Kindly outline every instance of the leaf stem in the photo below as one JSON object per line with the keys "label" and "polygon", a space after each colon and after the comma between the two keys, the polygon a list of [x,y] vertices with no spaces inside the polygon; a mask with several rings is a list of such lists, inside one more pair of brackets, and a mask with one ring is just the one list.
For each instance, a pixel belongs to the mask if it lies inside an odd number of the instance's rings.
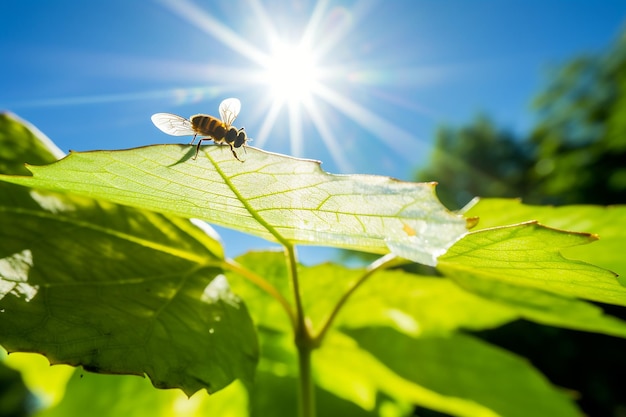
{"label": "leaf stem", "polygon": [[382,269],[385,269],[398,261],[397,255],[390,253],[371,263],[366,269],[365,273],[344,293],[335,306],[333,310],[317,335],[313,339],[314,346],[320,346],[326,334],[332,325],[333,322],[343,306],[348,300],[351,295],[372,275],[376,272]]}
{"label": "leaf stem", "polygon": [[232,259],[227,259],[224,263],[225,268],[241,275],[270,295],[279,302],[287,314],[294,330],[295,331],[298,327],[297,317],[288,301],[285,298],[274,286],[261,276],[246,268]]}
{"label": "leaf stem", "polygon": [[301,298],[297,266],[296,251],[294,246],[290,244],[285,244],[285,253],[288,265],[288,269],[296,306],[297,324],[294,337],[298,353],[299,375],[299,402],[300,408],[299,413],[300,417],[314,417],[316,413],[315,407],[314,386],[312,378],[311,363],[311,355],[316,346],[313,340],[311,327],[306,318]]}
{"label": "leaf stem", "polygon": [[294,246],[288,243],[283,243],[286,257],[287,259],[287,267],[290,280],[292,287],[295,304],[298,323],[297,329],[302,330],[305,325],[305,318],[300,291],[298,276],[296,254],[296,250]]}
{"label": "leaf stem", "polygon": [[298,348],[299,374],[300,394],[299,403],[300,407],[299,412],[300,417],[315,417],[316,415],[314,388],[311,369],[311,361],[312,347],[309,345],[299,345]]}

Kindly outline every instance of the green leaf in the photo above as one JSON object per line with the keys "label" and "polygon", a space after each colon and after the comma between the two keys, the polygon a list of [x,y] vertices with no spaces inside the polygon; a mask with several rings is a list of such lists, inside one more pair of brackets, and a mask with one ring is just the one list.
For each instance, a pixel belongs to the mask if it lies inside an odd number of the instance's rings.
{"label": "green leaf", "polygon": [[321,170],[318,162],[277,155],[250,148],[245,164],[235,160],[226,148],[219,146],[206,146],[197,160],[191,160],[194,147],[178,145],[163,145],[120,151],[103,151],[75,153],[52,165],[40,167],[29,166],[35,177],[1,177],[5,181],[54,191],[71,192],[127,205],[190,218],[197,218],[285,244],[311,244],[346,248],[377,253],[394,252],[408,259],[430,265],[466,232],[466,221],[462,216],[451,213],[436,199],[433,183],[407,183],[384,177],[365,175],[344,176],[327,174]]}
{"label": "green leaf", "polygon": [[[336,326],[356,328],[377,325],[389,325],[409,334],[432,335],[448,334],[461,327],[476,329],[490,328],[519,317],[509,309],[468,293],[446,280],[423,277],[399,271],[379,271],[368,279],[351,297],[337,318]],[[331,330],[327,335],[321,348],[314,353],[313,366],[316,384],[324,390],[370,411],[378,407],[381,393],[390,396],[398,403],[408,402],[422,404],[439,410],[467,416],[494,416],[492,412],[465,399],[456,399],[414,384],[399,377],[337,330]],[[258,370],[287,378],[297,376],[297,361],[288,319],[277,301],[242,277],[229,273],[229,279],[235,291],[244,297],[260,329],[260,341],[263,355]],[[344,292],[365,273],[365,269],[351,269],[330,263],[310,267],[299,265],[298,272],[304,308],[313,327],[318,330]],[[289,287],[284,264],[284,255],[278,252],[252,252],[237,258],[237,262],[262,276],[290,301]],[[293,396],[295,391],[291,383],[287,395]]]}
{"label": "green leaf", "polygon": [[[0,344],[10,351],[42,352],[53,363],[79,365],[96,372],[148,375],[156,387],[179,387],[189,395],[204,387],[212,393],[238,378],[250,382],[256,365],[257,351],[255,331],[245,306],[229,289],[222,275],[223,252],[220,244],[206,227],[200,228],[187,220],[97,201],[82,197],[49,193],[8,184],[0,184]],[[11,129],[24,132],[24,136],[11,136],[14,141],[28,144],[37,137],[18,129]]]}
{"label": "green leaf", "polygon": [[[380,394],[388,395],[399,403],[407,402],[457,416],[472,417],[493,417],[498,416],[487,408],[471,399],[448,395],[441,391],[435,390],[404,377],[396,370],[389,368],[381,359],[387,357],[384,351],[379,358],[379,351],[373,354],[363,349],[351,338],[339,332],[332,332],[324,345],[313,355],[316,383],[341,397],[348,399],[366,409],[372,409]],[[397,359],[404,362],[406,367],[418,366],[421,360],[411,352],[405,352],[405,356]],[[447,372],[449,364],[442,360],[437,365],[441,372]],[[385,339],[382,343],[395,343],[394,339]],[[390,346],[389,352],[393,352],[394,348]]]}
{"label": "green leaf", "polygon": [[[445,334],[461,329],[483,330],[496,327],[519,317],[510,309],[476,296],[460,288],[451,281],[433,277],[427,277],[395,270],[377,272],[368,278],[350,297],[337,317],[335,326],[345,328],[354,328],[374,326],[389,326],[407,334],[421,337]],[[358,279],[367,272],[363,269],[351,269],[338,265],[324,264],[312,267],[302,268],[300,273],[304,296],[306,312],[310,312],[315,326],[320,320],[325,320],[341,294]]]}
{"label": "green leaf", "polygon": [[[82,369],[65,366],[50,367],[47,361],[39,355],[16,353],[9,356],[6,362],[9,366],[20,371],[32,391],[39,396],[37,417],[60,417],[85,415],[87,409],[89,416],[108,417],[124,416],[129,417],[199,417],[213,415],[223,417],[242,417],[247,415],[247,395],[244,385],[236,381],[217,393],[210,395],[202,391],[189,398],[183,393],[177,390],[155,390],[147,379],[134,376],[94,374],[86,372]],[[48,395],[42,395],[42,391],[46,394],[54,394],[55,398]]]}
{"label": "green leaf", "polygon": [[49,361],[45,357],[36,354],[16,352],[8,356],[4,349],[0,346],[0,360],[5,365],[19,372],[26,386],[37,398],[38,408],[47,408],[55,405],[63,399],[66,391],[66,386],[73,373],[76,368],[64,365],[50,366]]}
{"label": "green leaf", "polygon": [[475,230],[524,222],[534,220],[551,227],[579,232],[595,233],[600,239],[592,245],[578,246],[563,248],[562,254],[569,258],[585,261],[611,270],[623,277],[626,276],[626,257],[622,255],[626,246],[626,206],[609,206],[575,205],[558,207],[523,205],[519,200],[499,199],[482,199],[465,214],[471,216],[477,216],[481,218]]}
{"label": "green leaf", "polygon": [[520,287],[525,287],[568,297],[573,297],[626,306],[626,288],[620,285],[613,273],[583,262],[565,259],[560,253],[560,249],[591,242],[596,238],[589,234],[560,231],[542,226],[534,222],[524,224],[483,230],[471,233],[454,245],[440,260],[438,268],[448,277],[466,284],[472,281],[502,282]]}
{"label": "green leaf", "polygon": [[[316,385],[317,404],[320,415],[370,415],[375,409],[390,408],[394,410],[392,415],[397,415],[397,409],[404,409],[407,404],[424,404],[443,411],[466,410],[465,416],[479,416],[475,412],[485,408],[473,404],[469,401],[450,398],[416,385],[397,376],[370,354],[357,346],[350,338],[338,332],[334,331],[329,333],[327,341],[313,353],[313,373]],[[252,408],[256,411],[253,415],[294,415],[297,408],[297,358],[291,334],[262,330],[259,334],[263,355],[259,364],[256,382],[251,397]],[[271,390],[267,391],[268,384],[273,384]],[[493,417],[492,412],[483,416]],[[284,400],[275,401],[276,396]],[[347,410],[343,414],[337,410]],[[357,409],[354,405],[360,406],[361,410]],[[344,402],[351,402],[351,406]]]}
{"label": "green leaf", "polygon": [[[389,326],[408,335],[423,337],[448,334],[459,329],[482,330],[496,327],[519,318],[524,318],[549,325],[626,337],[626,322],[604,314],[601,308],[589,303],[567,297],[562,297],[545,291],[488,280],[467,279],[461,274],[454,274],[454,281],[390,270],[376,272],[352,295],[337,318],[336,326],[354,328],[373,326]],[[364,270],[347,268],[337,265],[325,264],[313,267],[301,268],[300,274],[304,296],[305,307],[315,328],[321,319],[325,320],[339,297],[351,283],[364,274]]]}
{"label": "green leaf", "polygon": [[[296,377],[268,371],[259,371],[257,375],[257,382],[250,396],[250,416],[255,417],[278,416],[290,417],[296,415],[298,409],[296,389],[298,382]],[[354,403],[346,400],[329,391],[318,388],[315,393],[317,413],[318,416],[383,417],[404,417],[412,415],[411,405],[407,403],[399,403],[382,395],[377,398],[377,405],[369,410],[362,409]]]}
{"label": "green leaf", "polygon": [[[567,206],[559,207],[523,205],[518,200],[506,199],[482,199],[465,214],[482,217],[475,231],[486,228],[490,228],[534,220],[550,226],[580,232],[599,232],[599,239],[590,245],[580,245],[555,248],[567,258],[581,260],[608,267],[613,270],[626,272],[626,259],[621,255],[626,244],[626,207],[622,206],[603,207],[597,206]],[[473,278],[464,274],[454,273],[454,280],[464,288],[481,296],[506,305],[522,317],[545,324],[573,329],[603,333],[622,337],[626,336],[624,322],[613,317],[605,315],[601,309],[592,304],[536,288],[521,287],[513,283]],[[614,286],[615,282],[607,273],[602,273],[606,278],[610,286],[615,288],[618,293],[622,293],[621,289]],[[586,241],[595,239],[593,234]]]}
{"label": "green leaf", "polygon": [[26,162],[33,164],[42,164],[51,163],[64,156],[63,152],[54,145],[51,140],[33,126],[22,120],[10,113],[0,113],[0,173],[19,175],[28,175],[29,173],[24,164]]}
{"label": "green leaf", "polygon": [[[264,289],[255,284],[255,282],[233,271],[228,271],[227,276],[233,290],[244,299],[249,310],[257,325],[272,330],[289,334],[293,329],[290,322],[290,318],[284,307]],[[236,262],[247,270],[251,271],[273,288],[285,301],[290,309],[294,308],[293,298],[286,266],[284,252],[269,251],[252,251],[236,258]]]}
{"label": "green leaf", "polygon": [[[457,334],[444,338],[413,339],[387,328],[371,328],[349,331],[361,348],[369,351],[401,378],[447,397],[449,401],[426,406],[460,416],[491,416],[524,417],[581,416],[572,402],[556,389],[524,359],[467,335]],[[453,411],[439,407],[453,404],[457,406]]]}
{"label": "green leaf", "polygon": [[459,274],[454,276],[454,281],[462,287],[469,291],[507,307],[512,312],[522,318],[548,325],[578,330],[600,333],[622,337],[626,337],[626,322],[606,314],[596,305],[565,296],[560,296],[550,292],[496,281],[479,279]]}
{"label": "green leaf", "polygon": [[[390,326],[408,334],[421,336],[446,334],[460,328],[478,330],[493,328],[518,318],[518,314],[508,307],[489,301],[465,291],[451,281],[417,275],[399,270],[382,270],[372,275],[351,295],[336,319],[335,326],[343,327]],[[367,271],[363,268],[348,268],[332,262],[313,266],[298,265],[298,271],[303,307],[313,328],[318,331],[342,297]],[[258,325],[278,331],[290,332],[288,317],[280,304],[267,293],[243,277],[229,272],[228,277],[235,292],[243,297]],[[238,257],[235,261],[266,279],[292,306],[293,304],[283,253],[272,251],[254,251]]]}

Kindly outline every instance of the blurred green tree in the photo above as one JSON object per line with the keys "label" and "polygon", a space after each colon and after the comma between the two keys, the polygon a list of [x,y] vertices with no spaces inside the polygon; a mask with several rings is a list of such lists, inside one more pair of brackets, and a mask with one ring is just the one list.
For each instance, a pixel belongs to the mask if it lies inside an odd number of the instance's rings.
{"label": "blurred green tree", "polygon": [[549,74],[547,85],[538,95],[534,103],[538,116],[538,122],[527,138],[520,138],[497,127],[484,116],[479,117],[468,125],[460,128],[440,127],[435,140],[435,147],[429,164],[416,173],[417,180],[423,181],[434,180],[439,182],[438,193],[442,201],[453,209],[463,206],[472,196],[493,197],[521,197],[526,203],[545,204],[609,204],[626,203],[626,32],[609,50],[601,54],[579,57],[559,67]]}
{"label": "blurred green tree", "polygon": [[610,204],[626,202],[626,34],[624,34],[609,51],[601,55],[580,57],[563,66],[553,73],[547,86],[534,102],[540,118],[530,138],[536,153],[534,169],[529,173],[535,192],[550,202],[562,204],[583,203]]}
{"label": "blurred green tree", "polygon": [[528,195],[527,174],[534,164],[531,144],[521,141],[509,132],[499,129],[485,116],[480,116],[467,126],[459,128],[441,126],[436,133],[435,147],[430,159],[430,164],[418,172],[417,176],[420,181],[435,180],[439,182],[437,193],[442,202],[451,209],[459,209],[475,196],[490,197],[516,197]]}

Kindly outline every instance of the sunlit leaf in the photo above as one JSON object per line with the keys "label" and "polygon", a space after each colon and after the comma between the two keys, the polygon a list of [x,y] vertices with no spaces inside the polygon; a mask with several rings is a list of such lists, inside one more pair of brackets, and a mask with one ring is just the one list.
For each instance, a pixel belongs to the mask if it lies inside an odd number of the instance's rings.
{"label": "sunlit leaf", "polygon": [[[491,416],[524,417],[581,416],[574,405],[525,360],[503,350],[466,335],[458,334],[443,338],[414,339],[387,328],[372,328],[349,331],[361,348],[367,350],[404,380],[438,393],[444,398],[449,398],[449,402],[436,403],[430,407],[459,416]],[[457,408],[453,410],[444,410],[448,404],[456,404]]]}
{"label": "sunlit leaf", "polygon": [[379,253],[393,251],[405,258],[433,266],[437,257],[466,232],[466,219],[451,213],[437,200],[432,183],[409,183],[373,175],[333,175],[323,172],[317,162],[283,156],[249,148],[245,164],[238,161],[222,146],[207,146],[196,160],[192,160],[193,146],[166,145],[140,148],[122,151],[103,151],[75,153],[50,166],[29,167],[35,177],[1,177],[5,181],[55,191],[72,192],[113,202],[189,218],[197,218],[283,243],[326,245]]}
{"label": "sunlit leaf", "polygon": [[62,152],[41,132],[33,126],[22,120],[10,113],[0,113],[0,173],[19,175],[28,175],[29,173],[24,164],[26,163],[35,164],[42,164],[51,163],[64,156]]}
{"label": "sunlit leaf", "polygon": [[[263,370],[257,374],[257,382],[253,391],[250,396],[250,417],[282,416],[289,417],[297,415],[298,405],[296,388],[299,382],[295,376],[281,375]],[[329,391],[317,388],[315,392],[317,415],[321,416],[375,417],[379,416],[390,417],[407,417],[412,415],[411,405],[394,401],[385,396],[379,395],[376,406],[369,410],[365,410],[354,403],[346,400]]]}
{"label": "sunlit leaf", "polygon": [[[391,326],[404,333],[416,336],[430,336],[450,333],[461,328],[479,330],[494,328],[519,317],[509,309],[476,296],[463,290],[449,280],[407,273],[400,270],[376,271],[350,297],[337,317],[335,326],[346,327]],[[304,303],[311,315],[314,326],[327,319],[331,309],[348,287],[365,274],[365,269],[352,269],[329,263],[301,269],[300,277],[304,290]]]}
{"label": "sunlit leaf", "polygon": [[[532,222],[526,224],[488,229],[470,233],[454,245],[446,255],[441,258],[438,268],[448,277],[467,283],[476,280],[502,282],[521,287],[526,287],[568,297],[573,297],[626,306],[626,288],[620,285],[615,275],[611,272],[580,261],[568,260],[559,253],[561,249],[594,241],[595,237],[588,234],[559,231]],[[511,289],[503,287],[505,292]]]}
{"label": "sunlit leaf", "polygon": [[534,220],[551,227],[579,232],[594,233],[600,238],[593,245],[575,246],[562,249],[562,253],[569,258],[582,260],[608,269],[617,273],[622,277],[626,276],[626,258],[623,254],[626,247],[626,206],[609,206],[575,205],[558,207],[525,205],[518,200],[504,199],[481,199],[466,215],[482,217],[475,230],[480,229],[514,224]]}
{"label": "sunlit leaf", "polygon": [[[397,270],[382,271],[373,274],[349,298],[336,319],[336,325],[348,327],[391,326],[409,334],[418,335],[446,334],[460,328],[478,330],[496,327],[519,317],[519,315],[507,307],[491,302],[467,292],[448,280],[421,276]],[[332,262],[313,266],[299,265],[299,281],[302,292],[302,303],[313,328],[319,331],[322,324],[326,322],[335,306],[346,292],[367,272],[364,268],[348,268]],[[241,295],[259,325],[281,331],[290,331],[288,317],[278,302],[267,293],[243,277],[229,273],[229,279],[235,292]],[[293,303],[283,254],[272,250],[246,253],[235,260],[269,281],[289,302]]]}
{"label": "sunlit leaf", "polygon": [[[249,310],[257,325],[277,331],[288,333],[292,331],[289,316],[284,307],[268,291],[256,285],[253,281],[229,270],[227,275],[234,292],[238,294],[244,299]],[[286,266],[284,253],[275,251],[252,251],[236,258],[236,262],[255,274],[269,284],[289,304],[289,308],[294,309],[293,299]]]}
{"label": "sunlit leaf", "polygon": [[522,318],[544,324],[566,328],[606,334],[621,337],[626,337],[626,322],[615,317],[605,314],[601,308],[591,303],[565,296],[560,296],[548,291],[511,284],[505,282],[473,278],[464,274],[458,274],[453,277],[455,282],[465,289],[509,308],[511,312]]}
{"label": "sunlit leaf", "polygon": [[[243,417],[247,415],[247,393],[242,383],[235,382],[224,389],[210,396],[204,391],[199,392],[189,398],[179,390],[155,390],[147,379],[133,376],[95,374],[86,372],[80,368],[74,368],[67,366],[56,366],[50,367],[48,362],[39,355],[20,353],[10,354],[7,362],[11,367],[20,371],[30,389],[38,395],[40,401],[35,407],[37,417],[52,417],[79,416],[87,413],[92,416],[105,417],[110,416],[145,417],[199,417],[209,415],[215,415],[227,417]],[[56,392],[64,393],[67,389],[67,395],[57,395]]]}
{"label": "sunlit leaf", "polygon": [[[405,401],[456,416],[471,417],[496,417],[497,414],[472,399],[466,399],[459,396],[447,395],[441,390],[432,389],[426,385],[416,383],[383,363],[381,359],[397,351],[393,346],[389,346],[388,352],[375,352],[374,355],[360,347],[354,340],[338,332],[333,332],[320,350],[314,353],[314,370],[318,384],[334,392],[341,397],[349,399],[367,409],[373,407],[378,394],[383,393],[401,402]],[[422,359],[410,352],[403,352],[404,356],[398,360],[404,361],[407,368],[419,367]],[[442,372],[446,372],[450,363],[443,360],[436,364]],[[394,343],[393,339],[381,340],[381,343]]]}
{"label": "sunlit leaf", "polygon": [[9,367],[19,371],[24,382],[28,389],[37,397],[37,404],[36,408],[45,408],[53,406],[63,399],[66,389],[66,385],[76,368],[63,365],[51,366],[48,360],[41,355],[17,352],[7,356],[5,350],[0,347],[0,360]]}
{"label": "sunlit leaf", "polygon": [[[399,271],[380,271],[368,279],[353,295],[337,318],[337,326],[356,328],[377,325],[393,326],[408,334],[427,336],[449,334],[460,327],[476,329],[490,328],[519,317],[515,312],[506,307],[467,293],[447,280],[419,276]],[[400,403],[406,401],[461,416],[496,416],[494,412],[467,399],[454,397],[404,379],[388,369],[374,357],[337,331],[330,330],[320,350],[314,352],[313,365],[316,384],[334,395],[357,404],[365,410],[372,410],[379,406],[380,395],[384,393]],[[277,378],[294,378],[297,374],[297,361],[286,314],[281,310],[278,302],[246,280],[229,273],[234,290],[244,295],[248,305],[259,326],[263,329],[260,334],[261,349],[264,353],[259,366],[260,371],[270,373]],[[364,274],[365,269],[349,269],[339,265],[324,264],[315,266],[299,266],[299,275],[304,307],[314,327],[318,329],[327,318],[342,293]],[[254,252],[238,257],[237,261],[265,277],[289,299],[289,288],[282,254],[278,252]],[[294,395],[295,385],[285,383],[283,390],[288,390],[284,395]],[[419,362],[420,358],[410,355],[404,358],[409,362]],[[268,411],[280,406],[263,403]],[[450,365],[441,362],[442,372]]]}
{"label": "sunlit leaf", "polygon": [[[238,297],[231,293],[222,274],[223,251],[207,227],[201,228],[186,220],[76,196],[55,194],[3,183],[0,189],[0,344],[10,351],[42,352],[53,363],[79,365],[96,372],[148,375],[156,387],[179,387],[189,395],[202,388],[212,392],[224,387],[236,378],[251,382],[257,354],[256,336],[247,310]],[[20,137],[13,133],[12,139],[24,145],[37,138],[20,129],[9,129],[26,133]]]}

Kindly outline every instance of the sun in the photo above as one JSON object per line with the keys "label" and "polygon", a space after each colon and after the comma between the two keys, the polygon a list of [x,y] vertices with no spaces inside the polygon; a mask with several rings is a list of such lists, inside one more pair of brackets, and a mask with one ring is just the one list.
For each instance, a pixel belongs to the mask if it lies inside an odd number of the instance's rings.
{"label": "sun", "polygon": [[[348,94],[360,86],[367,86],[383,74],[370,70],[371,80],[350,76],[350,68],[355,67],[355,63],[347,63],[336,55],[336,47],[343,44],[346,34],[357,25],[360,14],[342,6],[334,6],[326,0],[317,0],[307,23],[303,26],[298,38],[282,36],[269,10],[256,0],[246,3],[254,17],[255,26],[264,37],[266,48],[257,47],[258,43],[246,38],[190,0],[159,0],[169,9],[184,18],[186,22],[193,24],[213,38],[249,60],[250,64],[246,69],[229,67],[225,65],[212,66],[212,80],[220,83],[215,87],[238,85],[243,85],[260,88],[268,99],[261,126],[254,134],[254,145],[262,148],[270,138],[274,127],[284,115],[286,109],[289,142],[293,156],[303,156],[305,143],[305,119],[315,130],[306,135],[315,135],[316,141],[326,147],[341,172],[352,172],[353,160],[337,145],[342,143],[340,126],[330,121],[329,114],[341,114],[383,142],[391,151],[406,159],[423,152],[427,145],[404,129],[350,98]],[[332,56],[332,66],[324,65]]]}
{"label": "sun", "polygon": [[313,59],[313,52],[304,46],[300,45],[293,46],[279,41],[271,50],[264,77],[268,85],[275,100],[282,102],[302,102],[307,100],[315,90],[315,86],[318,80],[318,70]]}

